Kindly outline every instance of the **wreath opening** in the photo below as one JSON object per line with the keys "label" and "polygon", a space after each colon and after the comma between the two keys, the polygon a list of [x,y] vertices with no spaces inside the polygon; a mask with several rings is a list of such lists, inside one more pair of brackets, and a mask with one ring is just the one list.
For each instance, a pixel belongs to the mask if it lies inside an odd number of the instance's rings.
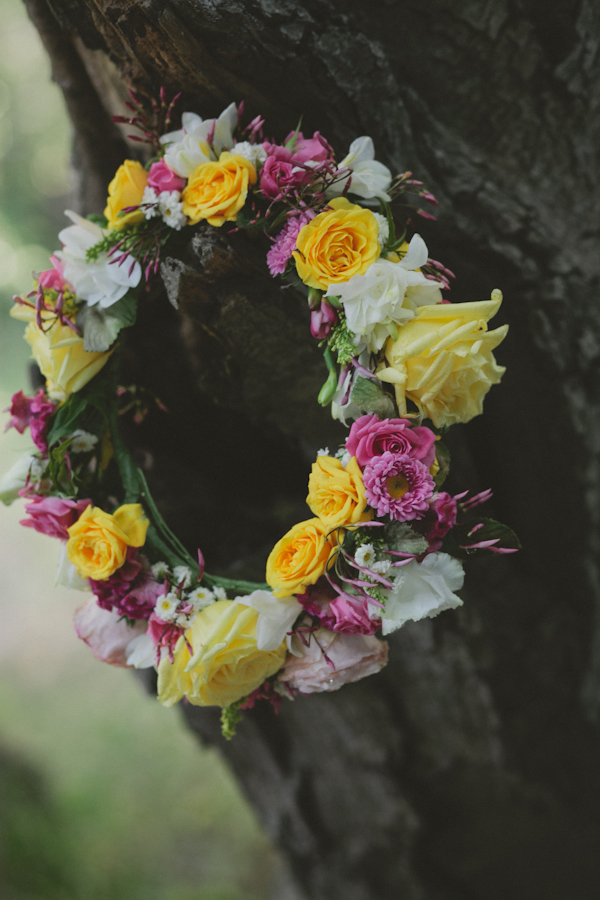
{"label": "wreath opening", "polygon": [[[407,623],[460,607],[465,558],[477,554],[512,554],[521,546],[512,530],[480,513],[491,492],[449,494],[443,489],[451,459],[443,437],[450,426],[480,415],[487,390],[503,376],[494,354],[508,327],[489,327],[503,300],[498,289],[487,300],[453,303],[447,297],[454,274],[430,254],[414,223],[431,218],[437,200],[410,171],[395,175],[377,159],[371,138],[357,137],[341,161],[319,131],[306,138],[299,126],[280,143],[264,137],[264,120],[258,116],[245,126],[243,106],[232,104],[213,120],[184,111],[179,129],[169,131],[175,102],[160,98],[147,105],[132,92],[128,122],[140,132],[132,138],[148,145],[148,161],[125,160],[110,183],[104,217],[71,214],[50,268],[37,276],[31,293],[17,297],[10,315],[26,323],[24,335],[46,383],[30,398],[20,391],[11,399],[9,427],[30,431],[35,448],[0,480],[0,500],[26,499],[24,525],[61,540],[60,581],[94,595],[75,613],[75,630],[98,659],[116,666],[157,669],[159,701],[169,707],[184,698],[196,705],[222,707],[223,734],[231,738],[242,710],[267,700],[277,712],[284,699],[334,689],[380,671],[388,660],[387,636]],[[123,422],[142,427],[147,414],[170,416],[153,384],[130,384],[123,361],[126,329],[142,326],[146,309],[163,302],[160,279],[175,306],[185,277],[192,297],[198,286],[187,260],[190,245],[198,259],[241,276],[257,267],[257,242],[239,243],[254,234],[268,240],[265,271],[284,288],[276,303],[292,303],[290,290],[305,296],[311,334],[322,353],[322,377],[315,400],[345,426],[345,439],[317,451],[308,480],[307,514],[273,544],[262,581],[252,582],[210,574],[201,549],[193,553],[164,519],[148,487],[143,458],[134,458],[124,438]],[[215,382],[236,383],[236,357],[252,350],[229,345],[211,331],[211,293],[195,316],[206,336]],[[283,484],[289,440],[272,430],[283,451],[278,475],[257,474],[257,483],[238,492],[241,500]],[[285,420],[294,394],[282,391],[275,372],[271,391],[281,390],[279,416]],[[249,419],[249,449],[260,473],[260,441]],[[204,496],[217,508],[207,455]],[[217,430],[229,413],[212,411],[204,424]],[[307,355],[306,367],[292,375],[306,384],[312,363]],[[179,500],[170,521],[183,521],[187,514]],[[239,401],[237,416],[245,404],[262,403],[250,393]],[[314,440],[317,420],[307,419],[306,432]],[[225,233],[231,241],[226,252],[215,236]],[[147,353],[142,369],[155,369],[151,351]],[[263,314],[277,316],[275,302]]]}

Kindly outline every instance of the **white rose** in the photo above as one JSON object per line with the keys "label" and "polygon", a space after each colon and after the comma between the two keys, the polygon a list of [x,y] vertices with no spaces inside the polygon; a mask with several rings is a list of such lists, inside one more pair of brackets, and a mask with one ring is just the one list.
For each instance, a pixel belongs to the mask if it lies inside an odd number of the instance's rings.
{"label": "white rose", "polygon": [[396,630],[410,620],[417,621],[426,617],[433,617],[445,610],[461,606],[463,602],[454,592],[462,587],[464,582],[464,571],[461,562],[445,553],[436,552],[428,555],[421,563],[414,561],[399,569],[396,584],[393,591],[386,591],[385,610],[382,614],[382,633],[386,635]]}

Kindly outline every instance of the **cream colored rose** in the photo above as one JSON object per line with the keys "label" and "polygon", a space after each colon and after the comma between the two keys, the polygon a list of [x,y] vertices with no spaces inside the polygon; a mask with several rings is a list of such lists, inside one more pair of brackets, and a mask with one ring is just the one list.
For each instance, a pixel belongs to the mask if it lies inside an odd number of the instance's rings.
{"label": "cream colored rose", "polygon": [[500,381],[505,369],[497,364],[492,352],[506,336],[508,324],[488,332],[486,323],[498,312],[502,299],[501,291],[494,290],[490,301],[423,306],[413,319],[401,327],[397,341],[390,339],[386,348],[387,366],[381,365],[377,372],[379,380],[395,385],[397,405],[401,416],[407,414],[407,400],[411,400],[438,428],[469,421],[482,412],[483,400],[491,385]]}

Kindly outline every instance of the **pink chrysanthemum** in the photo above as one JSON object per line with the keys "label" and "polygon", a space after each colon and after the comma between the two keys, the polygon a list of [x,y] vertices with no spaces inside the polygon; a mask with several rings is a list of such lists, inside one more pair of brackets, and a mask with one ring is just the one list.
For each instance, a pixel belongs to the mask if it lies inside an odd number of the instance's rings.
{"label": "pink chrysanthemum", "polygon": [[403,522],[422,518],[429,508],[428,500],[434,491],[435,483],[426,466],[418,460],[406,455],[386,451],[380,457],[376,457],[364,468],[363,481],[367,500],[380,516],[387,514],[393,519]]}
{"label": "pink chrysanthemum", "polygon": [[295,248],[296,250],[296,243],[299,232],[315,215],[314,210],[308,210],[295,217],[289,218],[282,230],[276,238],[266,257],[269,270],[272,276],[283,274]]}

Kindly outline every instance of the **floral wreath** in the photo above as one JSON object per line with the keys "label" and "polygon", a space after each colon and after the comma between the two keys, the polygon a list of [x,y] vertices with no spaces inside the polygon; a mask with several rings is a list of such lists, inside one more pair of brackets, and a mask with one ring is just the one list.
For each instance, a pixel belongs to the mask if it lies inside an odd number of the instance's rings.
{"label": "floral wreath", "polygon": [[[476,512],[492,493],[450,495],[441,489],[449,468],[449,453],[441,438],[447,427],[481,414],[484,396],[505,372],[492,355],[509,326],[487,329],[503,298],[496,289],[488,301],[453,303],[443,297],[454,274],[431,257],[411,218],[433,218],[418,202],[438,203],[410,171],[395,176],[376,158],[372,139],[359,136],[340,163],[320,132],[307,139],[298,126],[281,145],[263,138],[264,119],[257,117],[243,128],[243,104],[230,106],[215,120],[184,112],[180,131],[168,131],[174,105],[161,96],[148,107],[131,92],[130,117],[114,119],[135,126],[154,155],[146,164],[125,160],[111,181],[104,217],[67,214],[73,223],[58,234],[62,245],[27,296],[17,296],[10,315],[27,323],[24,336],[46,382],[34,397],[13,395],[8,426],[23,433],[28,425],[36,451],[19,460],[0,481],[0,498],[7,505],[19,496],[27,499],[25,525],[62,541],[58,582],[94,593],[75,613],[75,630],[98,659],[116,666],[157,669],[159,701],[169,707],[185,697],[192,705],[221,707],[223,734],[231,738],[242,711],[265,699],[278,711],[283,698],[331,690],[382,670],[388,660],[388,644],[375,634],[387,635],[406,624],[462,605],[463,559],[477,552],[512,554],[521,546],[512,530]],[[307,503],[314,517],[295,525],[274,547],[267,560],[265,585],[208,575],[201,551],[194,559],[160,516],[141,470],[137,469],[118,431],[118,414],[134,406],[137,419],[143,415],[142,391],[119,388],[120,331],[134,325],[144,287],[157,277],[163,252],[178,230],[220,228],[264,232],[272,242],[266,260],[271,276],[299,285],[307,294],[311,333],[324,349],[327,378],[317,399],[350,429],[343,447],[320,450],[309,477]]]}

